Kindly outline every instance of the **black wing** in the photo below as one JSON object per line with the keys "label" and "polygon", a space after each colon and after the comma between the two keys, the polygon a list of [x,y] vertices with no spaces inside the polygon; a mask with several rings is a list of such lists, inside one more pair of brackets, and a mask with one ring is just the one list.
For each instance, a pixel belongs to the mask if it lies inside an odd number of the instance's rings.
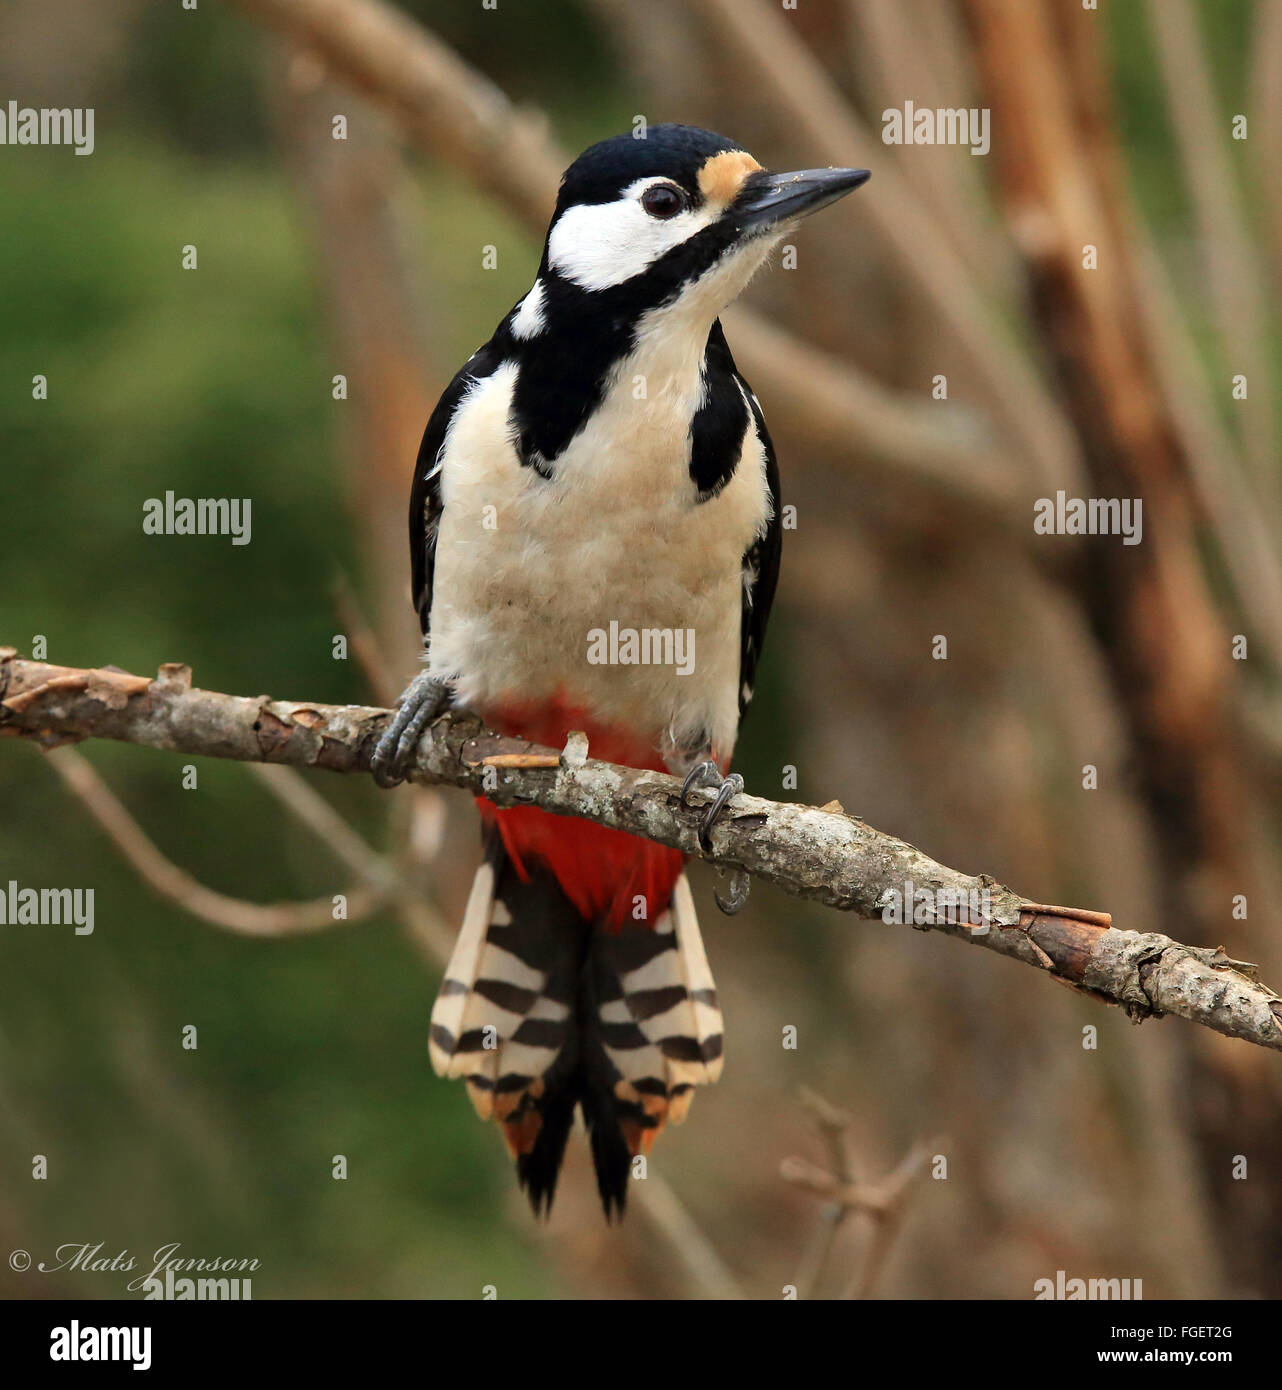
{"label": "black wing", "polygon": [[751,407],[752,417],[750,428],[755,428],[763,446],[771,511],[763,530],[745,552],[742,562],[743,578],[739,706],[741,719],[752,699],[755,677],[779,575],[782,535],[779,471],[773,445],[759,404],[748,383],[739,377]]}
{"label": "black wing", "polygon": [[491,375],[503,359],[492,340],[476,352],[453,379],[431,414],[417,455],[409,509],[409,533],[412,567],[412,593],[424,639],[429,635],[435,555],[440,517],[443,506],[440,488],[443,447],[449,424],[468,389],[477,382]]}

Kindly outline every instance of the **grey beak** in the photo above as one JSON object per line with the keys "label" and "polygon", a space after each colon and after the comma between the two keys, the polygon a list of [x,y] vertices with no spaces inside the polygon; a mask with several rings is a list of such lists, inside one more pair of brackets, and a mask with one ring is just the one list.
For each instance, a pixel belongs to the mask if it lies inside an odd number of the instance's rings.
{"label": "grey beak", "polygon": [[817,211],[864,184],[871,177],[868,169],[826,168],[779,173],[763,172],[751,177],[728,215],[741,231],[757,231],[783,221],[790,221]]}

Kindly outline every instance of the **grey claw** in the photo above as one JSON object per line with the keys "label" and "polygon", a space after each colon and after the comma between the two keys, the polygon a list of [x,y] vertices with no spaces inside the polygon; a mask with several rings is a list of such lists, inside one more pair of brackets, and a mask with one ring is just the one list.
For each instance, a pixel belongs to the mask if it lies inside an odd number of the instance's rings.
{"label": "grey claw", "polygon": [[680,804],[685,809],[692,809],[688,798],[691,791],[702,788],[719,786],[722,780],[721,773],[715,762],[707,760],[694,765],[687,774],[683,782],[680,797]]}
{"label": "grey claw", "polygon": [[437,716],[448,700],[450,689],[449,681],[423,673],[415,678],[399,698],[397,713],[380,738],[371,759],[370,770],[377,784],[385,788],[394,787],[404,781],[407,769],[424,729]]}
{"label": "grey claw", "polygon": [[724,915],[736,915],[746,905],[750,893],[751,879],[747,872],[740,868],[723,869],[720,865],[718,871],[728,879],[728,894],[724,899],[714,885],[713,892],[714,900]]}
{"label": "grey claw", "polygon": [[730,800],[745,788],[740,774],[732,773],[723,778],[715,762],[708,760],[695,765],[685,777],[680,796],[680,803],[683,808],[690,809],[689,793],[700,788],[718,787],[717,795],[701,819],[698,835],[700,845],[705,852],[712,852],[711,832],[717,820]]}
{"label": "grey claw", "polygon": [[744,790],[743,778],[738,773],[731,773],[722,781],[716,797],[705,814],[700,826],[699,833],[700,844],[706,852],[712,852],[711,833],[718,818],[733,797]]}

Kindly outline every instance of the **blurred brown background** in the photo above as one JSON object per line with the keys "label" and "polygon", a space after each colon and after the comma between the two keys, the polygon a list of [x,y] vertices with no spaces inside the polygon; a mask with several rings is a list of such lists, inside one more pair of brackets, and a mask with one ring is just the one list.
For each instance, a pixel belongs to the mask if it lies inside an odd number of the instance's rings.
{"label": "blurred brown background", "polygon": [[[792,237],[796,267],[763,275],[725,320],[731,346],[765,406],[795,516],[758,694],[737,755],[752,792],[844,807],[962,870],[989,873],[1035,899],[1110,910],[1116,925],[1224,948],[1278,983],[1282,624],[1276,393],[1282,242],[1282,3],[1033,0],[618,0],[413,4],[272,0],[181,7],[15,0],[0,18],[0,92],[24,104],[96,107],[96,152],[4,147],[2,501],[11,547],[0,640],[72,665],[189,662],[208,687],[321,700],[389,699],[415,667],[403,520],[413,453],[435,394],[531,282],[559,168],[588,142],[647,121],[678,119],[729,133],[768,166],[867,165],[873,182]],[[475,814],[463,795],[310,782],[364,837],[347,860],[301,788],[202,764],[198,791],[181,791],[176,759],[93,745],[85,755],[162,852],[235,902],[210,911],[190,890],[157,897],[31,749],[4,748],[0,878],[96,886],[95,935],[0,933],[0,1241],[41,1254],[68,1240],[258,1257],[255,1296],[600,1297],[819,1294],[1026,1299],[1043,1276],[1142,1278],[1146,1298],[1282,1294],[1281,1080],[1276,1057],[1171,1019],[1142,1026],[1015,966],[906,929],[852,921],[757,886],[746,914],[726,920],[711,906],[711,872],[693,873],[729,1031],[726,1075],[661,1142],[621,1230],[601,1222],[583,1144],[574,1144],[551,1222],[533,1224],[497,1138],[426,1064],[426,1017],[477,854]],[[921,1138],[948,1163],[906,1189],[897,1230],[855,1214],[827,1241],[831,1212],[779,1174],[786,1157],[825,1158],[802,1086],[844,1111],[857,1176],[888,1176]],[[140,505],[163,491],[254,497],[253,544],[141,536]],[[266,941],[248,904],[325,898],[362,874],[397,878],[361,921]],[[1068,496],[1143,498],[1143,542],[1034,534],[1035,501]],[[988,110],[992,150],[883,143],[883,112],[904,105]],[[0,1265],[10,1297],[119,1294],[105,1276],[12,1274]],[[50,374],[49,401],[30,400],[33,373]],[[31,1154],[50,1155],[50,1179],[30,1180]]]}

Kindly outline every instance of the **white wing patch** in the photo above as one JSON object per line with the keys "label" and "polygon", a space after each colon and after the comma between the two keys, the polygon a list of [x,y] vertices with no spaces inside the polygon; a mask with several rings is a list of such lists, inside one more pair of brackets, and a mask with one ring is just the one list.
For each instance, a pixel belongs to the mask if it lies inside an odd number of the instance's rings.
{"label": "white wing patch", "polygon": [[545,326],[545,291],[541,280],[536,280],[535,284],[522,300],[511,324],[511,333],[519,340],[527,340],[540,334]]}

